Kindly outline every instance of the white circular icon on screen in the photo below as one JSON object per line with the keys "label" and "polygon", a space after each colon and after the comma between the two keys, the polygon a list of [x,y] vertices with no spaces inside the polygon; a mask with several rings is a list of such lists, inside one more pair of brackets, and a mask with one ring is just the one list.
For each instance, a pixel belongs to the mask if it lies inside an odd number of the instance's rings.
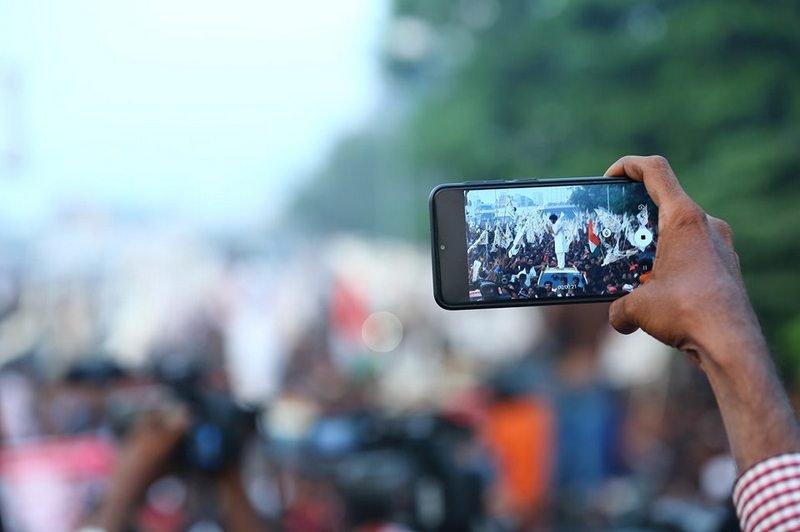
{"label": "white circular icon on screen", "polygon": [[604,238],[608,238],[610,237],[612,233],[610,229],[606,228],[605,227],[602,231],[602,235]]}
{"label": "white circular icon on screen", "polygon": [[644,227],[640,227],[636,232],[634,236],[635,241],[636,245],[639,249],[644,250],[647,246],[651,244],[653,240],[652,232]]}

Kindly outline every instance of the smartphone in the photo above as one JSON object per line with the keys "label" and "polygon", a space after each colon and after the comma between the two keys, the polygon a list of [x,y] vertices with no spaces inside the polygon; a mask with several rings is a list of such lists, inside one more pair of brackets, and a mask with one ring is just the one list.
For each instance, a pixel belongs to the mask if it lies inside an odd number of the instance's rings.
{"label": "smartphone", "polygon": [[439,306],[450,310],[608,301],[625,295],[648,281],[654,265],[658,236],[658,213],[643,184],[626,178],[588,177],[559,179],[537,179],[449,184],[437,186],[430,194],[430,206],[434,296]]}

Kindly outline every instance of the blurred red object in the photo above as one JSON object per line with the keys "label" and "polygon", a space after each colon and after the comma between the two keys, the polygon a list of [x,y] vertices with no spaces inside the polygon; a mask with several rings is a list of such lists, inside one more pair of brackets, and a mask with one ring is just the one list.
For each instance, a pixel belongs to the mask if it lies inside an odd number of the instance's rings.
{"label": "blurred red object", "polygon": [[115,450],[111,442],[97,436],[80,436],[76,437],[62,437],[38,441],[29,441],[19,446],[6,446],[0,449],[0,475],[4,486],[2,504],[4,519],[14,523],[24,530],[46,530],[54,532],[75,530],[96,504],[110,477],[116,458]]}
{"label": "blurred red object", "polygon": [[368,305],[355,287],[341,279],[336,279],[333,285],[330,310],[330,323],[331,333],[341,340],[352,343],[360,342],[362,326],[369,314]]}
{"label": "blurred red object", "polygon": [[27,475],[33,470],[45,470],[69,477],[106,477],[113,467],[116,455],[114,447],[107,439],[96,436],[81,436],[77,437],[62,437],[34,442],[27,442],[23,445],[0,448],[0,474],[6,479],[12,480],[17,476]]}

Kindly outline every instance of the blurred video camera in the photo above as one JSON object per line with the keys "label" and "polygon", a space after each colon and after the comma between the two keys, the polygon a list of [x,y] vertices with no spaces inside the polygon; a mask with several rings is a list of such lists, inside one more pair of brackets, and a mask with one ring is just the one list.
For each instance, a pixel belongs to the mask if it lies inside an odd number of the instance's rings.
{"label": "blurred video camera", "polygon": [[224,469],[237,461],[248,436],[254,431],[255,413],[234,400],[231,396],[208,385],[204,368],[190,356],[168,355],[157,358],[143,375],[130,375],[108,358],[100,358],[80,363],[73,367],[67,375],[67,383],[109,387],[105,402],[105,416],[113,432],[124,439],[140,416],[178,405],[188,408],[191,416],[191,425],[176,451],[175,461],[181,469],[213,473]]}
{"label": "blurred video camera", "polygon": [[478,528],[484,518],[482,495],[484,481],[470,451],[473,438],[469,428],[433,414],[390,418],[370,413],[328,417],[317,420],[297,447],[298,461],[313,476],[323,475],[333,482],[344,501],[349,527],[379,523],[402,524],[414,530],[426,531],[467,530]]}

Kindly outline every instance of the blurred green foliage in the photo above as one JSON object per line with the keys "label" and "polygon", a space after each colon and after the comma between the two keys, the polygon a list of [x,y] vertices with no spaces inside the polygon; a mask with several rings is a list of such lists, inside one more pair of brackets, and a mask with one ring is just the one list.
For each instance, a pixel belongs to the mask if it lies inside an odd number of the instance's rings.
{"label": "blurred green foliage", "polygon": [[591,186],[584,186],[576,187],[570,195],[569,203],[592,211],[599,206],[618,214],[626,213],[630,215],[636,215],[639,210],[639,205],[648,205],[648,217],[653,220],[657,212],[643,185],[628,186],[620,184],[603,187]]}
{"label": "blurred green foliage", "polygon": [[784,365],[800,377],[800,60],[800,2],[789,0],[761,2],[738,0],[395,0],[386,54],[390,96],[372,125],[343,142],[331,160],[299,198],[298,207],[309,224],[328,229],[356,229],[426,239],[428,190],[439,182],[475,179],[599,175],[620,155],[658,153],[667,157],[689,193],[709,212],[731,222],[750,293]]}

